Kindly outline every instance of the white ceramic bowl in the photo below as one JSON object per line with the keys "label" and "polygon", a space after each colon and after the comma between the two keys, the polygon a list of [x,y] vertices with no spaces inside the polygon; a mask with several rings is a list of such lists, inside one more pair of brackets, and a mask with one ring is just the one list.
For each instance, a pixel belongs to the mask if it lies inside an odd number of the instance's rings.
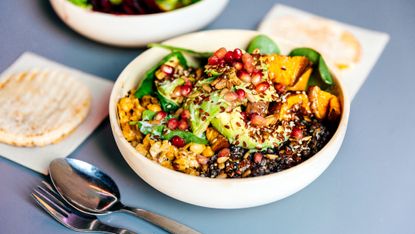
{"label": "white ceramic bowl", "polygon": [[185,33],[201,29],[216,18],[226,6],[228,0],[203,0],[194,4],[170,12],[142,15],[116,15],[97,12],[79,7],[71,3],[67,0],[50,0],[52,6],[56,13],[66,24],[79,33],[93,40],[104,43],[119,46],[129,47],[138,46],[145,46],[147,43],[160,41]]}
{"label": "white ceramic bowl", "polygon": [[[126,95],[128,91],[137,86],[145,71],[170,52],[158,48],[154,48],[146,51],[131,62],[119,76],[113,88],[110,99],[109,110],[110,121],[114,137],[122,155],[134,171],[149,184],[161,192],[182,201],[201,206],[215,208],[242,208],[256,206],[276,201],[297,192],[312,182],[325,170],[335,157],[342,143],[347,127],[349,112],[349,100],[341,81],[337,80],[340,90],[340,96],[343,106],[343,110],[338,128],[334,135],[324,148],[311,158],[300,164],[284,171],[264,176],[238,179],[215,179],[192,176],[165,168],[141,155],[125,140],[118,123],[116,105],[118,100]],[[202,51],[213,51],[223,46],[228,49],[241,48],[247,48],[248,41],[259,32],[239,30],[216,30],[189,34],[164,42],[173,45],[180,46]],[[291,49],[292,45],[278,44],[285,54]]]}

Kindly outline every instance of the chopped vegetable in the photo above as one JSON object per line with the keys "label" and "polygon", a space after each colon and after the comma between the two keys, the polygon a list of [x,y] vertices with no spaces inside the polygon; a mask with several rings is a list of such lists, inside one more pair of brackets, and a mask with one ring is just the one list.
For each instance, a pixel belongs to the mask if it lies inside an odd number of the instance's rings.
{"label": "chopped vegetable", "polygon": [[249,44],[247,50],[248,53],[252,53],[255,51],[253,50],[259,49],[260,53],[263,54],[280,54],[280,50],[276,43],[270,38],[268,36],[264,35],[258,35],[252,39]]}

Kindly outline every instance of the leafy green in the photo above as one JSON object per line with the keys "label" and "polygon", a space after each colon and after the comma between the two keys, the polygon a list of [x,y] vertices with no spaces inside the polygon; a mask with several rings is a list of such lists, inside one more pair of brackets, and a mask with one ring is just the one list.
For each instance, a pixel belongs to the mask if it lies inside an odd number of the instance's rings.
{"label": "leafy green", "polygon": [[[321,54],[314,50],[310,48],[297,48],[292,50],[289,54],[289,56],[303,56],[308,58],[318,70],[320,72],[318,73],[321,79],[324,83],[328,85],[332,85],[334,83],[328,67]],[[314,76],[310,78],[310,82],[319,83],[315,81],[315,77]]]}
{"label": "leafy green", "polygon": [[140,121],[136,124],[138,124],[139,129],[141,133],[146,134],[144,135],[150,134],[154,136],[162,136],[164,128],[164,125],[155,125],[151,124],[146,121]]}
{"label": "leafy green", "polygon": [[178,130],[174,130],[170,131],[162,137],[164,138],[162,139],[170,140],[172,137],[177,136],[181,137],[182,138],[187,142],[192,142],[200,144],[208,144],[208,142],[206,139],[199,137],[194,134],[190,132]]}
{"label": "leafy green", "polygon": [[179,52],[172,52],[166,56],[157,64],[145,73],[144,78],[142,82],[136,92],[135,95],[137,98],[141,98],[146,95],[150,95],[154,94],[156,90],[154,82],[155,77],[155,73],[159,68],[162,65],[168,62],[169,60],[174,59],[178,59],[179,62],[182,66],[187,67],[187,63],[186,60],[183,55]]}
{"label": "leafy green", "polygon": [[254,53],[252,52],[256,49],[259,49],[261,54],[280,54],[280,50],[278,46],[272,39],[265,35],[260,34],[260,35],[255,36],[250,42],[248,46],[247,51],[249,53]]}
{"label": "leafy green", "polygon": [[161,106],[164,111],[168,113],[177,110],[179,108],[178,104],[162,95],[158,92],[156,93],[158,100],[159,98],[160,104]]}
{"label": "leafy green", "polygon": [[111,4],[116,5],[118,5],[122,3],[124,1],[122,0],[110,0]]}
{"label": "leafy green", "polygon": [[79,6],[80,7],[87,8],[91,7],[91,4],[89,4],[88,0],[68,0],[75,5]]}
{"label": "leafy green", "polygon": [[142,120],[146,121],[151,120],[152,120],[154,116],[156,113],[152,111],[147,109],[148,110],[144,110],[142,116]]}

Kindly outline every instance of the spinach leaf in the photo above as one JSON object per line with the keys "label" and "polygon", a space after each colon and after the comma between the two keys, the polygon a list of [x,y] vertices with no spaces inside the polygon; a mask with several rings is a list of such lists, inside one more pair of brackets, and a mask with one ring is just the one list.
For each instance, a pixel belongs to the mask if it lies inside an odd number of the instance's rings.
{"label": "spinach leaf", "polygon": [[250,42],[248,46],[247,51],[249,53],[254,53],[252,52],[256,49],[259,49],[261,54],[280,54],[280,50],[278,46],[272,39],[265,35],[260,34],[260,35],[255,36]]}

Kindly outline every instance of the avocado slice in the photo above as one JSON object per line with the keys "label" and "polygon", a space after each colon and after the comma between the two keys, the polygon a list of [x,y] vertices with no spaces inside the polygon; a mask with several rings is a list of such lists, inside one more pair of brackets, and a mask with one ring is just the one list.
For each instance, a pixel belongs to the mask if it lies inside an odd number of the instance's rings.
{"label": "avocado slice", "polygon": [[220,90],[215,91],[209,94],[205,94],[201,88],[196,89],[187,100],[185,105],[185,109],[188,109],[190,113],[190,118],[191,128],[194,135],[201,137],[206,130],[210,123],[213,118],[228,107],[231,104],[224,100],[222,95],[220,95]]}
{"label": "avocado slice", "polygon": [[[219,114],[214,118],[212,119],[211,123],[214,128],[227,138],[230,143],[239,146],[250,149],[263,149],[267,148],[278,147],[282,143],[281,136],[283,136],[284,140],[288,139],[288,135],[285,133],[283,128],[275,125],[269,127],[274,130],[274,134],[270,134],[267,136],[263,134],[255,134],[255,132],[258,132],[258,128],[246,125],[241,114],[241,108],[239,107],[234,109],[230,113],[224,112]],[[266,132],[264,128],[260,132]],[[278,132],[279,137],[276,136]]]}

